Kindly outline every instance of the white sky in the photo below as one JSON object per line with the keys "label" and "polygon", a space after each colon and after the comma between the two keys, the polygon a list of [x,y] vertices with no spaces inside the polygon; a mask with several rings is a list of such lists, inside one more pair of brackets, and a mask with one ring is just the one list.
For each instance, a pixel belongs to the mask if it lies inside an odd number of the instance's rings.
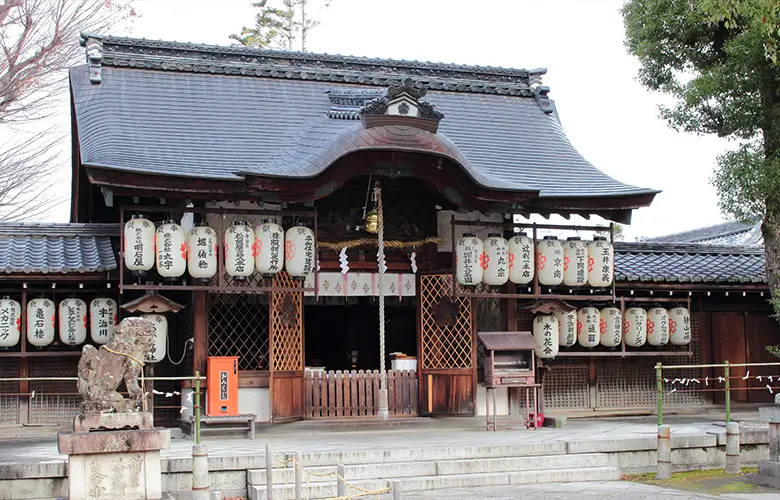
{"label": "white sky", "polygon": [[[350,55],[525,68],[547,67],[548,71],[543,83],[551,88],[550,96],[556,101],[566,133],[576,149],[597,168],[625,183],[663,190],[651,207],[635,211],[632,225],[625,228],[628,237],[666,234],[717,223],[723,219],[717,210],[715,189],[709,183],[716,156],[729,145],[720,139],[681,134],[670,129],[658,117],[657,103],[664,97],[647,92],[635,79],[639,64],[625,52],[622,19],[619,12],[622,0],[441,0],[332,0],[331,7],[317,15],[323,24],[310,34],[309,51]],[[249,0],[134,0],[140,16],[132,26],[131,36],[135,37],[215,44],[230,44],[228,36],[253,23],[254,13]],[[55,219],[68,220],[65,206]],[[69,118],[61,121],[69,131]]]}

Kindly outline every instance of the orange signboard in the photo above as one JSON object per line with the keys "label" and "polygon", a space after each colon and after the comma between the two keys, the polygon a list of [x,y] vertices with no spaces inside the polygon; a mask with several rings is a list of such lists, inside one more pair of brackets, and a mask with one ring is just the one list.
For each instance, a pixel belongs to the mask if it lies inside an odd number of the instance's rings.
{"label": "orange signboard", "polygon": [[206,416],[238,416],[238,357],[207,357],[207,399]]}

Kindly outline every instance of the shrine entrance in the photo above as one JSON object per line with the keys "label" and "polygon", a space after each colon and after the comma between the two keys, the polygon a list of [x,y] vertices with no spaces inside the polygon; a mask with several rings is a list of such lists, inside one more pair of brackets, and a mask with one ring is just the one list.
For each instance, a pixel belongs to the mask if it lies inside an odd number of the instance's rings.
{"label": "shrine entrance", "polygon": [[452,274],[420,275],[419,298],[420,333],[419,338],[419,367],[421,394],[420,403],[422,414],[437,415],[474,415],[477,379],[476,366],[476,346],[471,299],[467,297],[452,297]]}

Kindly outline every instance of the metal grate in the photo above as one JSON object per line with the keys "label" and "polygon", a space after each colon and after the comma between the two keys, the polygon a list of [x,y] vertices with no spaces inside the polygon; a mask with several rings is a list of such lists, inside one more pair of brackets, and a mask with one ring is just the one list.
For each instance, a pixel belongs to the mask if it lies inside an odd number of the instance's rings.
{"label": "metal grate", "polygon": [[[303,370],[303,333],[302,310],[302,292],[287,292],[271,292],[271,326],[273,342],[272,367],[273,371],[292,371]],[[274,279],[274,286],[280,288],[302,288],[303,282],[294,280],[289,274],[283,272],[277,274]]]}
{"label": "metal grate", "polygon": [[[20,382],[0,382],[0,423],[10,423],[14,424],[19,423],[19,400]],[[17,358],[5,358],[0,364],[0,378],[14,378],[19,377],[20,371],[20,360]]]}
{"label": "metal grate", "polygon": [[[475,314],[475,320],[478,332],[499,331],[505,331],[505,323],[504,307],[502,307],[503,300],[499,298],[473,298]],[[483,367],[485,354],[483,345],[478,342],[477,351],[477,365],[480,370]],[[498,293],[500,290],[480,283],[476,288],[476,292]]]}
{"label": "metal grate", "polygon": [[421,367],[425,369],[440,368],[471,368],[473,347],[471,303],[469,297],[450,297],[453,276],[449,274],[444,275],[429,275],[420,277],[421,317]]}
{"label": "metal grate", "polygon": [[571,409],[585,409],[589,407],[589,387],[588,376],[589,370],[587,365],[563,364],[556,364],[546,373],[544,384],[544,402],[545,408]]}
{"label": "metal grate", "polygon": [[239,356],[239,370],[268,370],[269,348],[269,322],[268,307],[262,295],[252,294],[234,294],[210,293],[209,298],[209,356]]}
{"label": "metal grate", "polygon": [[[73,420],[80,410],[81,397],[78,393],[75,381],[30,381],[29,388],[31,394],[29,406],[30,423],[61,423]],[[66,357],[32,358],[30,370],[31,377],[76,377],[79,360],[78,356]]]}

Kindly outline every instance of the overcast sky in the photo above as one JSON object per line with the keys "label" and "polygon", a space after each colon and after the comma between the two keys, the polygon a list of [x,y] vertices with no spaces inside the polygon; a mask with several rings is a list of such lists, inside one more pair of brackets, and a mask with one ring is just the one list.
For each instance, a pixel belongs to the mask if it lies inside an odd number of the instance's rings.
{"label": "overcast sky", "polygon": [[[551,88],[550,96],[556,101],[564,129],[576,149],[595,166],[618,180],[635,185],[663,190],[651,207],[635,211],[632,225],[625,229],[628,237],[666,234],[721,222],[715,191],[709,182],[716,156],[730,145],[720,139],[676,133],[658,118],[657,105],[664,97],[644,90],[635,79],[639,64],[625,52],[620,0],[415,0],[332,0],[330,7],[316,15],[324,23],[310,34],[308,51],[362,56],[524,68],[547,67],[544,84]],[[230,44],[229,35],[253,23],[254,12],[248,0],[134,0],[141,17],[134,22],[130,35],[138,37],[215,44]],[[64,212],[57,219],[66,220]]]}

